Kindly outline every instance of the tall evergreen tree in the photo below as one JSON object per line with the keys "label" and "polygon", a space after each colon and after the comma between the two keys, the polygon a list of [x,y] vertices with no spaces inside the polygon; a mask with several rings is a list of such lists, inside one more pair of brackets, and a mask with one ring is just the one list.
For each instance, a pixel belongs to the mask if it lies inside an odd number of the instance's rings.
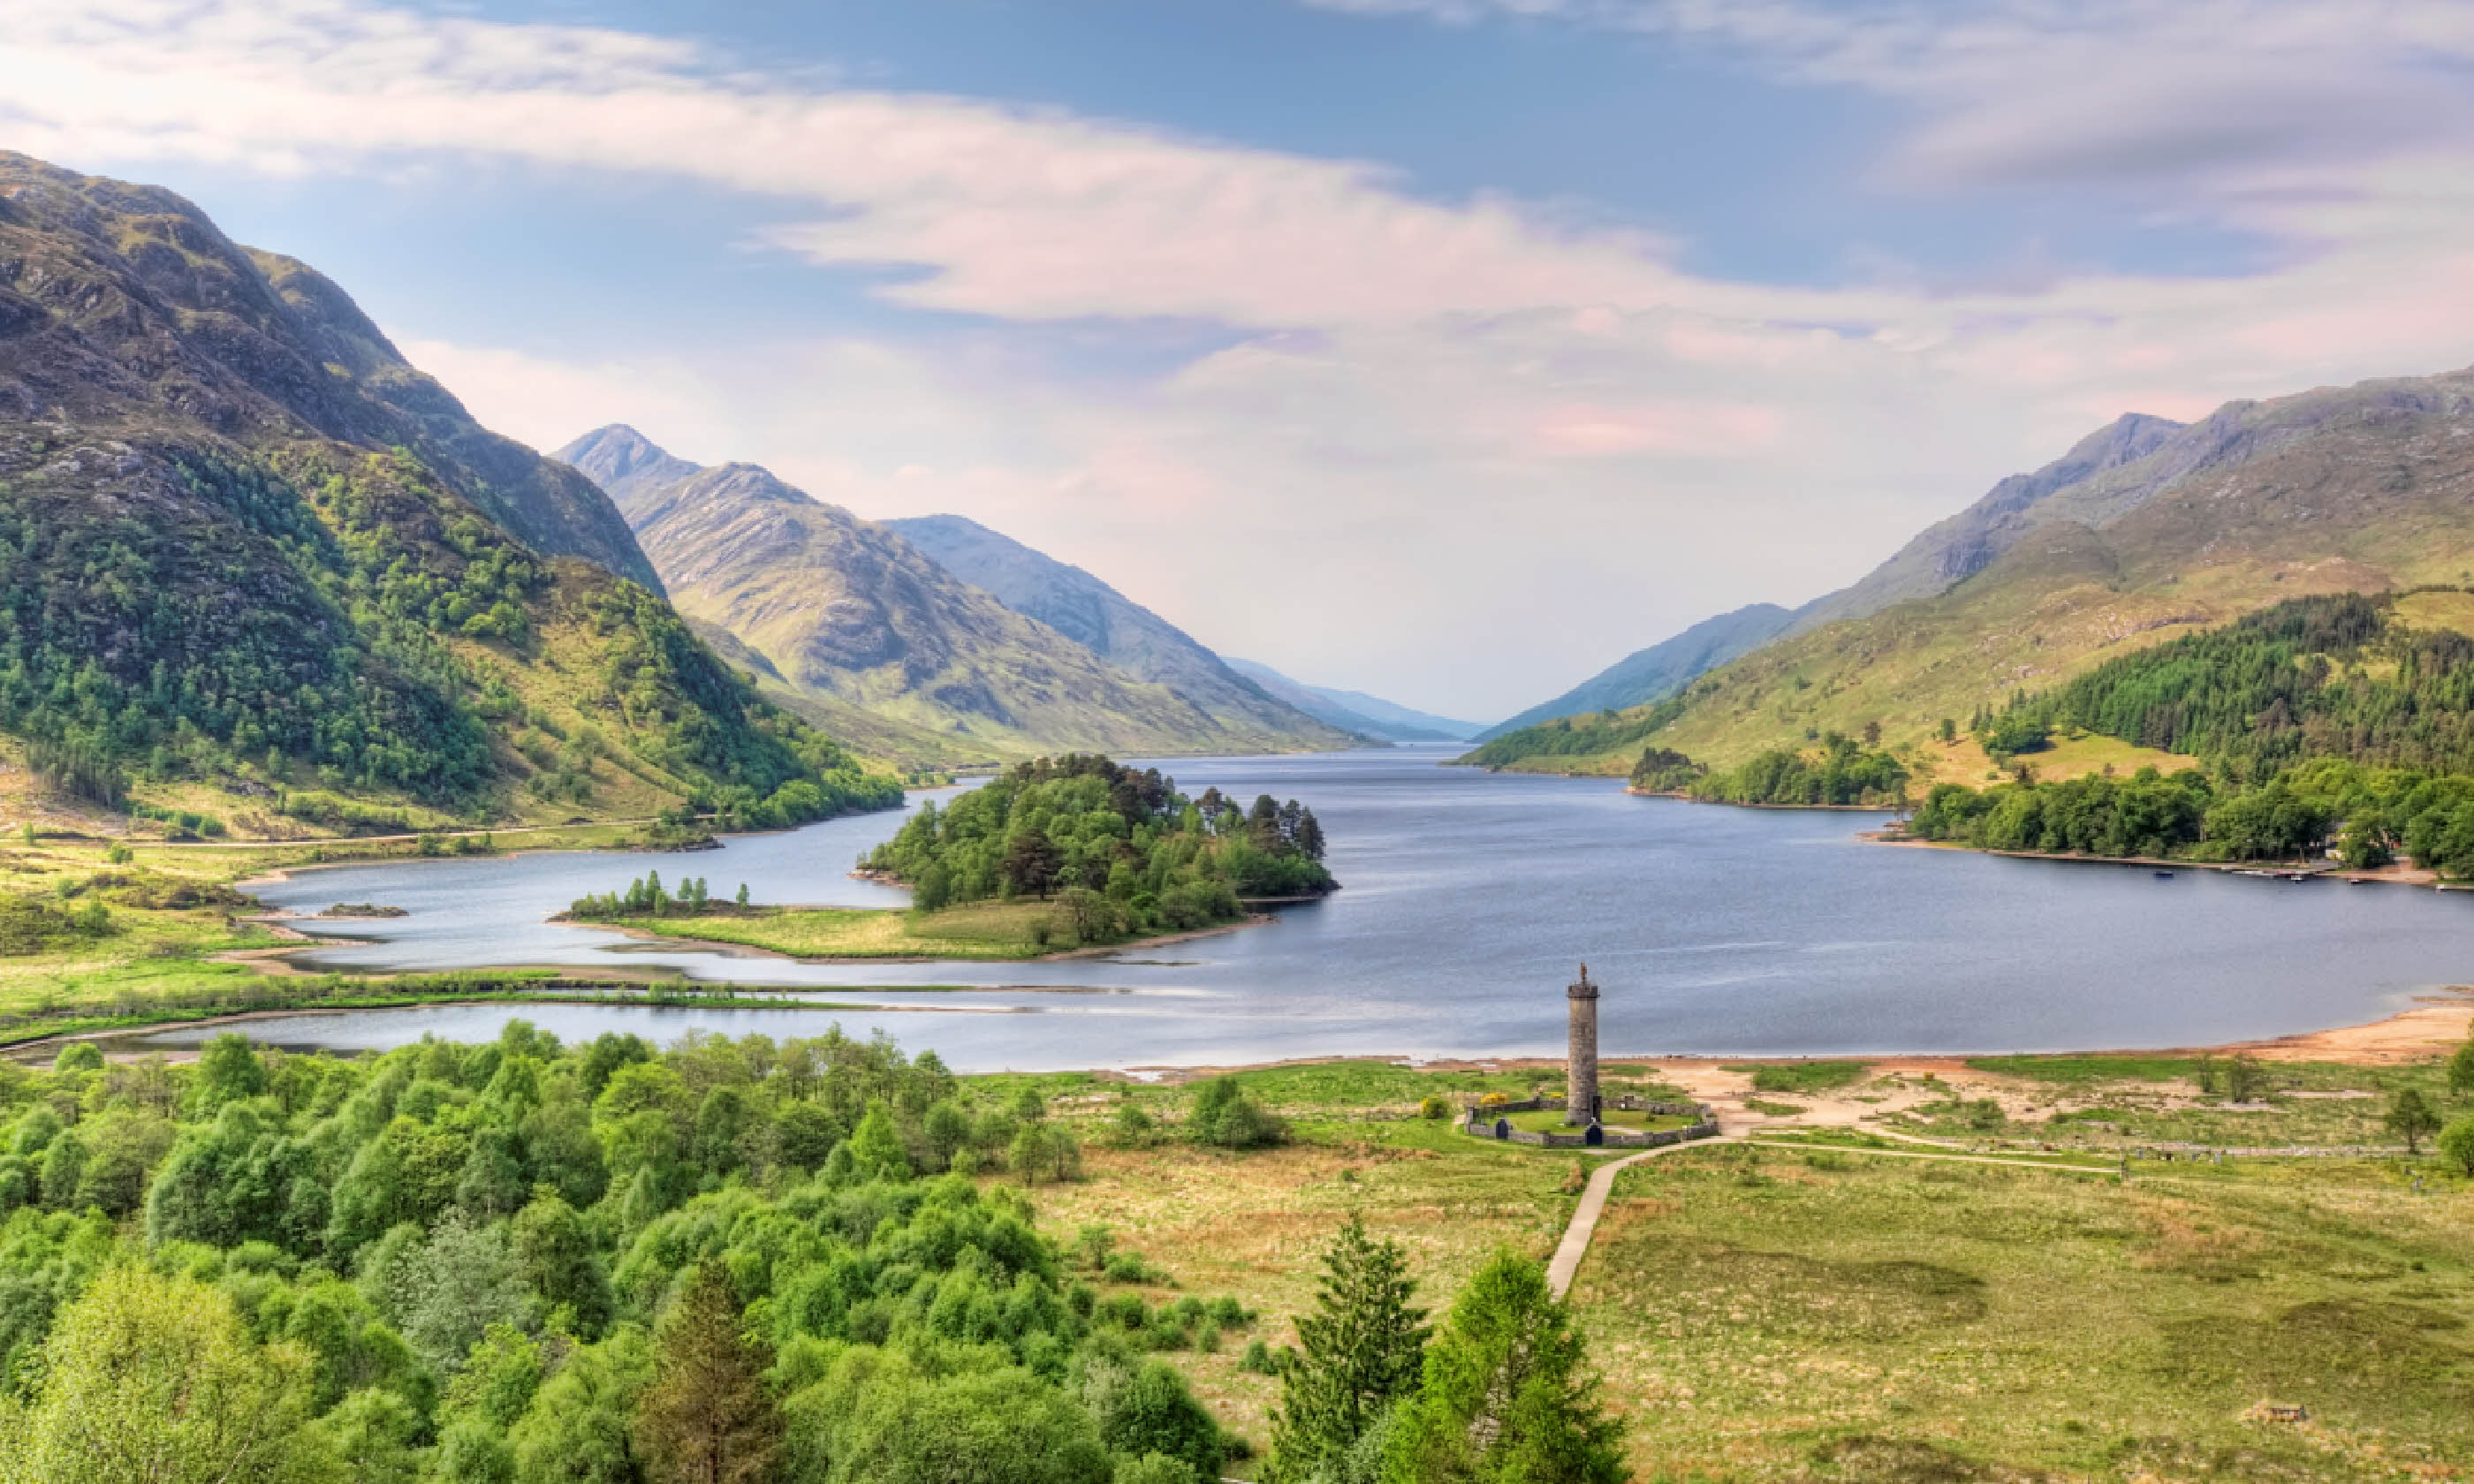
{"label": "tall evergreen tree", "polygon": [[1324,1271],[1313,1314],[1298,1320],[1300,1352],[1286,1365],[1282,1400],[1273,1414],[1273,1433],[1268,1477],[1284,1484],[1310,1479],[1337,1465],[1388,1409],[1416,1392],[1430,1327],[1425,1324],[1426,1311],[1411,1304],[1417,1282],[1407,1274],[1405,1250],[1394,1241],[1370,1239],[1361,1214],[1353,1213],[1323,1253]]}
{"label": "tall evergreen tree", "polygon": [[782,1417],[763,1379],[773,1358],[765,1342],[747,1333],[726,1272],[717,1264],[706,1261],[695,1268],[664,1322],[657,1337],[656,1378],[638,1403],[634,1431],[653,1484],[757,1484],[773,1476],[783,1436]]}
{"label": "tall evergreen tree", "polygon": [[1585,1343],[1563,1304],[1550,1294],[1543,1264],[1505,1250],[1472,1277],[1426,1355],[1420,1391],[1390,1441],[1384,1470],[1387,1484],[1622,1484],[1631,1477],[1619,1455],[1620,1425],[1601,1413],[1596,1379],[1584,1370]]}

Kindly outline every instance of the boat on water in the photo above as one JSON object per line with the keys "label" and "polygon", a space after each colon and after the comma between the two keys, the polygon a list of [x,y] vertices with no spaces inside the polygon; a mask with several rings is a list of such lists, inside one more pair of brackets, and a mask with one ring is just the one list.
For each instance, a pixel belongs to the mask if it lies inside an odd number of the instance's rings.
{"label": "boat on water", "polygon": [[2157,879],[2171,879],[2174,875],[2174,872],[2168,870],[2155,870],[2152,875]]}

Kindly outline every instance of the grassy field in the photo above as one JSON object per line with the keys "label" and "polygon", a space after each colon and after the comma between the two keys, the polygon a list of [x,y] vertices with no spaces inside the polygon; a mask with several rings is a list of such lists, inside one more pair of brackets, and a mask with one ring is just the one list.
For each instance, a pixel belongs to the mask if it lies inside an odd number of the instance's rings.
{"label": "grassy field", "polygon": [[[2474,1472],[2474,1185],[2428,1159],[2244,1158],[2221,1164],[2132,1158],[2127,1185],[2110,1173],[2122,1154],[2193,1119],[2219,1118],[2258,1144],[2343,1145],[2374,1137],[2384,1099],[2321,1096],[2414,1085],[2441,1097],[2438,1067],[2273,1064],[2279,1090],[2258,1113],[2187,1107],[2194,1062],[2155,1058],[1993,1058],[2006,1113],[1992,1131],[1956,1122],[1972,1152],[2026,1164],[1967,1163],[1861,1127],[1762,1131],[1789,1146],[1690,1145],[1625,1171],[1572,1295],[1642,1484],[1831,1480],[1852,1484],[2014,1484],[2018,1481],[2468,1481]],[[1035,1085],[1087,1142],[1085,1179],[1033,1192],[1043,1226],[1064,1240],[1104,1224],[1164,1279],[1141,1285],[1152,1298],[1233,1294],[1261,1317],[1212,1352],[1168,1352],[1222,1417],[1259,1445],[1277,1382],[1238,1366],[1245,1341],[1292,1342],[1292,1318],[1312,1301],[1317,1250],[1351,1209],[1410,1250],[1425,1303],[1443,1307],[1473,1266],[1500,1244],[1543,1257],[1562,1231],[1592,1155],[1482,1143],[1408,1113],[1424,1093],[1527,1095],[1547,1074],[1525,1069],[1437,1071],[1354,1061],[1244,1073],[1248,1091],[1293,1121],[1297,1141],[1263,1153],[1104,1146],[1118,1104],[1132,1100],[1173,1131],[1191,1090],[1079,1077],[977,1079],[1007,1094]],[[1841,1096],[1888,1107],[1982,1089],[1896,1074],[1840,1082]],[[2264,1404],[2306,1406],[2308,1422],[2267,1421]],[[1900,1112],[1876,1126],[1913,1132],[1932,1122]]]}
{"label": "grassy field", "polygon": [[1070,932],[1059,929],[1054,904],[1031,901],[1001,902],[969,902],[928,913],[896,910],[758,908],[750,912],[683,917],[616,919],[611,924],[667,937],[740,945],[801,958],[835,959],[932,958],[935,959],[1013,960],[1035,958],[1072,945]]}

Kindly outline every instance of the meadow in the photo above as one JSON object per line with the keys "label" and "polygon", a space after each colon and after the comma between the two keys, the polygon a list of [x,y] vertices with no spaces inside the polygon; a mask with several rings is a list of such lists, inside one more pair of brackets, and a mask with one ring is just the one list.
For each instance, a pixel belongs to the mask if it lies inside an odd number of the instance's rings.
{"label": "meadow", "polygon": [[[2033,1480],[2474,1480],[2474,1185],[2429,1158],[2309,1156],[2164,1162],[2152,1147],[2174,1135],[2239,1131],[2244,1144],[2316,1149],[2389,1143],[2378,1118],[2394,1088],[2417,1086],[2458,1114],[2432,1062],[2397,1066],[2278,1062],[2261,1112],[2213,1112],[2190,1083],[2195,1058],[2003,1058],[1937,1074],[1829,1075],[1846,1105],[1882,1111],[1855,1128],[1759,1127],[1760,1142],[1688,1146],[1624,1170],[1571,1296],[1642,1484],[1819,1480],[1903,1484]],[[1310,1298],[1317,1247],[1349,1210],[1410,1250],[1425,1302],[1437,1305],[1498,1245],[1543,1257],[1560,1235],[1584,1175],[1602,1156],[1492,1145],[1413,1113],[1420,1093],[1524,1095],[1556,1080],[1552,1068],[1424,1072],[1379,1064],[1341,1063],[1243,1073],[1248,1091],[1292,1120],[1294,1142],[1267,1152],[1104,1147],[1118,1109],[1130,1102],[1172,1127],[1186,1092],[1083,1079],[1031,1079],[1087,1141],[1083,1179],[1035,1192],[1041,1225],[1062,1240],[1104,1224],[1157,1272],[1156,1295],[1229,1293],[1264,1315],[1258,1332],[1276,1347]],[[1259,1441],[1278,1383],[1244,1368],[1234,1345],[1171,1357],[1229,1426]],[[2001,1108],[1999,1123],[1944,1122],[1938,1108]]]}

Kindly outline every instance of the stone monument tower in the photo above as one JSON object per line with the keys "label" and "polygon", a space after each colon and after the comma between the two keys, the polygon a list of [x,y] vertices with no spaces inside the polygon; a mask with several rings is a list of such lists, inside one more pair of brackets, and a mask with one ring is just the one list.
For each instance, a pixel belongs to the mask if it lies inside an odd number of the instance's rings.
{"label": "stone monument tower", "polygon": [[1599,989],[1590,981],[1584,963],[1577,981],[1567,988],[1569,1021],[1566,1124],[1586,1128],[1599,1113],[1597,1007]]}

